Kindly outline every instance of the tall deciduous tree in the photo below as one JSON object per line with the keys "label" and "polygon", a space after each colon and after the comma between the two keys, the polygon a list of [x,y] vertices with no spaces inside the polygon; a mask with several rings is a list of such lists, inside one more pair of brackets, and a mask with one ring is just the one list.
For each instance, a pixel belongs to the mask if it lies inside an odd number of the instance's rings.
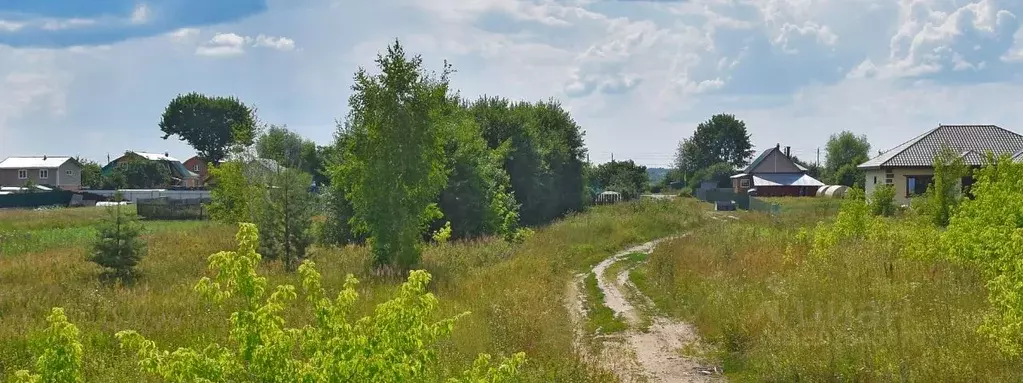
{"label": "tall deciduous tree", "polygon": [[341,164],[340,178],[333,181],[349,184],[346,195],[369,230],[371,247],[376,265],[393,264],[401,268],[407,268],[419,261],[420,249],[420,230],[427,218],[428,209],[446,184],[443,141],[441,131],[450,118],[443,108],[448,102],[448,76],[452,71],[447,62],[439,77],[423,71],[421,56],[407,57],[400,43],[395,41],[384,55],[379,55],[376,62],[382,73],[373,76],[361,68],[356,74],[353,94],[349,99],[350,111],[343,128],[352,137],[345,150],[350,153]]}
{"label": "tall deciduous tree", "polygon": [[166,108],[159,124],[164,140],[174,135],[185,141],[197,151],[199,156],[207,161],[217,164],[227,156],[229,147],[236,144],[251,145],[254,138],[256,127],[256,119],[254,110],[234,97],[208,96],[194,92],[175,97]]}
{"label": "tall deciduous tree", "polygon": [[840,133],[831,135],[826,146],[827,155],[823,171],[826,183],[850,186],[858,185],[862,188],[864,179],[864,172],[856,167],[869,159],[870,145],[865,135],[857,136],[847,130]]}
{"label": "tall deciduous tree", "polygon": [[578,125],[557,102],[515,103],[496,97],[482,97],[471,104],[469,108],[482,128],[483,136],[490,148],[499,152],[504,156],[504,168],[509,175],[516,200],[520,203],[520,221],[526,225],[534,225],[548,222],[568,212],[581,210],[585,193],[583,175],[583,168],[586,151],[583,145],[583,133]]}
{"label": "tall deciduous tree", "polygon": [[753,156],[752,144],[745,123],[730,114],[718,114],[713,116],[708,120],[699,124],[691,137],[683,139],[680,143],[676,153],[675,167],[686,174],[692,174],[699,170],[707,168],[720,163],[726,163],[735,168],[740,168],[746,166]]}

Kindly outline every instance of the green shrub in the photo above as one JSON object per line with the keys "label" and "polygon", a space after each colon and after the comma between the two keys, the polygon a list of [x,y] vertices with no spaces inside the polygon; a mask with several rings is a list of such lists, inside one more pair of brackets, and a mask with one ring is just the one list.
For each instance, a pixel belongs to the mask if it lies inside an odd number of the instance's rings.
{"label": "green shrub", "polygon": [[871,213],[876,216],[881,216],[890,217],[896,214],[896,206],[894,201],[895,193],[894,185],[883,184],[876,187],[869,200]]}
{"label": "green shrub", "polygon": [[49,326],[45,332],[42,346],[43,354],[38,357],[35,367],[38,374],[32,374],[26,370],[16,371],[15,376],[15,383],[75,383],[84,382],[81,373],[83,348],[79,340],[79,331],[77,327],[68,321],[62,308],[54,307],[47,319]]}

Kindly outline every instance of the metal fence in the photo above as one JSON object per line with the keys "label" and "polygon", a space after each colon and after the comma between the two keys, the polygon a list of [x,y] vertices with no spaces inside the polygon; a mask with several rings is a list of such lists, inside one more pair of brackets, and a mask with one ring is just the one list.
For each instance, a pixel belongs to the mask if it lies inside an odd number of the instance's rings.
{"label": "metal fence", "polygon": [[71,200],[73,193],[69,191],[57,190],[45,192],[31,192],[0,195],[0,208],[29,208],[58,205],[67,206]]}
{"label": "metal fence", "polygon": [[140,217],[151,219],[172,220],[205,219],[209,218],[205,204],[209,202],[209,199],[196,198],[190,199],[177,199],[166,197],[161,198],[143,199],[136,200],[137,212]]}
{"label": "metal fence", "polygon": [[736,193],[731,189],[717,188],[719,189],[698,189],[695,194],[697,198],[706,202],[715,203],[721,201],[729,201],[734,202],[735,206],[743,210],[767,212],[773,214],[780,212],[780,206],[743,193]]}
{"label": "metal fence", "polygon": [[[195,199],[206,199],[210,198],[210,191],[206,190],[179,190],[157,189],[121,189],[122,200],[137,203],[139,200],[164,198],[186,200]],[[90,190],[91,193],[111,197],[119,190]]]}

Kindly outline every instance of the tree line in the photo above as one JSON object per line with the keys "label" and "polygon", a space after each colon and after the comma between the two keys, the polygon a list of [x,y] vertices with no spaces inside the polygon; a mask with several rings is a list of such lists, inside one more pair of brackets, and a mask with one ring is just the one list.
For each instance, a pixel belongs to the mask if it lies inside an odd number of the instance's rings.
{"label": "tree line", "polygon": [[[590,200],[584,174],[586,166],[582,129],[555,99],[527,103],[490,95],[468,100],[449,86],[453,69],[447,62],[439,73],[426,70],[420,56],[407,54],[398,40],[377,57],[375,74],[364,68],[355,73],[348,113],[338,121],[333,143],[321,147],[283,126],[261,123],[254,108],[237,99],[191,93],[177,96],[169,103],[158,124],[165,139],[175,137],[190,144],[209,165],[211,198],[208,209],[212,219],[233,223],[253,222],[259,230],[261,255],[282,260],[291,269],[296,268],[309,245],[317,240],[325,245],[370,244],[377,266],[405,270],[417,263],[423,242],[497,235],[514,242],[529,234],[529,227],[544,224],[574,211],[581,211]],[[142,162],[125,161],[110,176],[96,177],[98,183],[125,183],[163,178],[164,172]]]}
{"label": "tree line", "polygon": [[[661,187],[676,187],[690,190],[698,188],[702,183],[707,181],[715,183],[720,187],[731,187],[729,177],[750,164],[756,154],[753,149],[751,137],[745,122],[730,114],[718,114],[697,125],[692,135],[681,140],[678,145],[673,165],[661,181]],[[806,161],[795,156],[791,157],[794,162],[806,168],[808,174],[830,185],[844,185],[863,189],[865,180],[864,172],[856,167],[870,158],[870,145],[865,135],[858,136],[847,130],[830,136],[825,147],[825,161],[823,165]]]}

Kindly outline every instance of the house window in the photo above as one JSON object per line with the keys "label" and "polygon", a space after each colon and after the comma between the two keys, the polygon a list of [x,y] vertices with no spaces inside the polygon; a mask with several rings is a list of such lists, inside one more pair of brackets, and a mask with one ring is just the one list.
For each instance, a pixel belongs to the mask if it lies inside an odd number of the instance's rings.
{"label": "house window", "polygon": [[926,191],[933,179],[933,176],[927,175],[920,176],[907,176],[907,188],[906,197],[913,196],[923,195]]}
{"label": "house window", "polygon": [[194,164],[193,169],[193,171],[197,172],[200,171],[200,165],[198,164]]}
{"label": "house window", "polygon": [[66,170],[65,174],[67,175],[65,176],[73,176],[74,174],[73,170]]}
{"label": "house window", "polygon": [[24,169],[20,169],[22,170],[18,170],[18,178],[19,180],[23,180],[28,179],[28,171]]}
{"label": "house window", "polygon": [[746,178],[741,178],[739,184],[740,184],[740,188],[749,188],[750,184],[750,180]]}
{"label": "house window", "polygon": [[48,169],[40,169],[39,172],[39,179],[48,179]]}

